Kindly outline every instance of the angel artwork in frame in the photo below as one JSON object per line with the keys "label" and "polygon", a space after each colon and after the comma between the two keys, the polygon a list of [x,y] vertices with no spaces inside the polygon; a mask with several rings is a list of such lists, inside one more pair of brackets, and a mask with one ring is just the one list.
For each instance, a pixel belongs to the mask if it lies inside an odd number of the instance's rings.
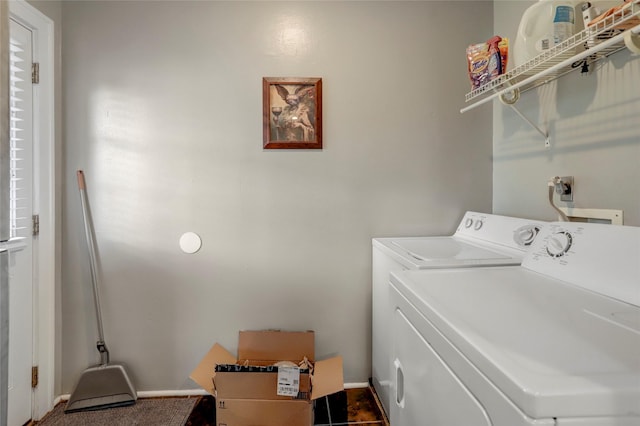
{"label": "angel artwork in frame", "polygon": [[322,149],[322,78],[304,78],[264,77],[263,82],[263,149]]}

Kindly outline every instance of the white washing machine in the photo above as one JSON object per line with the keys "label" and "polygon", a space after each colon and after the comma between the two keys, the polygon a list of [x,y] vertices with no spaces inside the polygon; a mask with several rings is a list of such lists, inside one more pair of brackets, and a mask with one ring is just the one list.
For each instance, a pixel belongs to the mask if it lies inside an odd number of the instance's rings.
{"label": "white washing machine", "polygon": [[450,236],[390,238],[373,238],[372,246],[372,383],[387,415],[391,405],[391,389],[393,370],[390,346],[391,339],[389,305],[389,275],[391,271],[442,268],[465,268],[498,265],[519,265],[527,248],[535,239],[538,231],[545,222],[474,212],[467,212],[462,219],[455,233]]}
{"label": "white washing machine", "polygon": [[544,227],[519,267],[499,267],[396,272],[391,274],[389,311],[392,316],[394,372],[392,389],[391,424],[395,426],[513,426],[536,425],[577,426],[640,426],[640,228],[598,224],[555,222]]}

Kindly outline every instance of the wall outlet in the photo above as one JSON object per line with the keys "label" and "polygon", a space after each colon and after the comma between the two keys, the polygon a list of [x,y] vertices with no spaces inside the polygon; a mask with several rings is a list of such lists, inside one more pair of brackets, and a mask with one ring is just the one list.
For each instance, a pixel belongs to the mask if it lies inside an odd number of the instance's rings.
{"label": "wall outlet", "polygon": [[561,186],[562,188],[559,193],[560,193],[560,200],[566,202],[573,202],[574,186],[574,176],[564,176],[560,178]]}

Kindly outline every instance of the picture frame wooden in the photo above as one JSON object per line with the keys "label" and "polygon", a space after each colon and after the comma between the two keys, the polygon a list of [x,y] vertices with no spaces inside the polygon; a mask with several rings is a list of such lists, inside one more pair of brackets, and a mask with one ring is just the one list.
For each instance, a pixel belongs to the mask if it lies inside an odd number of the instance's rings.
{"label": "picture frame wooden", "polygon": [[322,78],[315,78],[263,77],[263,149],[322,149]]}

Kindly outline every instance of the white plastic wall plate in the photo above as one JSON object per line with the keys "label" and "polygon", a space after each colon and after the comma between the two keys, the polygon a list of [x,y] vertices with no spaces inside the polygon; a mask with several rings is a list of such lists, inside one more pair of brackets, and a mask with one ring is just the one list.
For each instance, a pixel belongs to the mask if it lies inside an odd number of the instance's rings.
{"label": "white plastic wall plate", "polygon": [[623,210],[605,209],[596,209],[565,207],[560,207],[561,210],[569,217],[570,221],[577,222],[581,222],[604,223],[618,225],[623,225]]}

